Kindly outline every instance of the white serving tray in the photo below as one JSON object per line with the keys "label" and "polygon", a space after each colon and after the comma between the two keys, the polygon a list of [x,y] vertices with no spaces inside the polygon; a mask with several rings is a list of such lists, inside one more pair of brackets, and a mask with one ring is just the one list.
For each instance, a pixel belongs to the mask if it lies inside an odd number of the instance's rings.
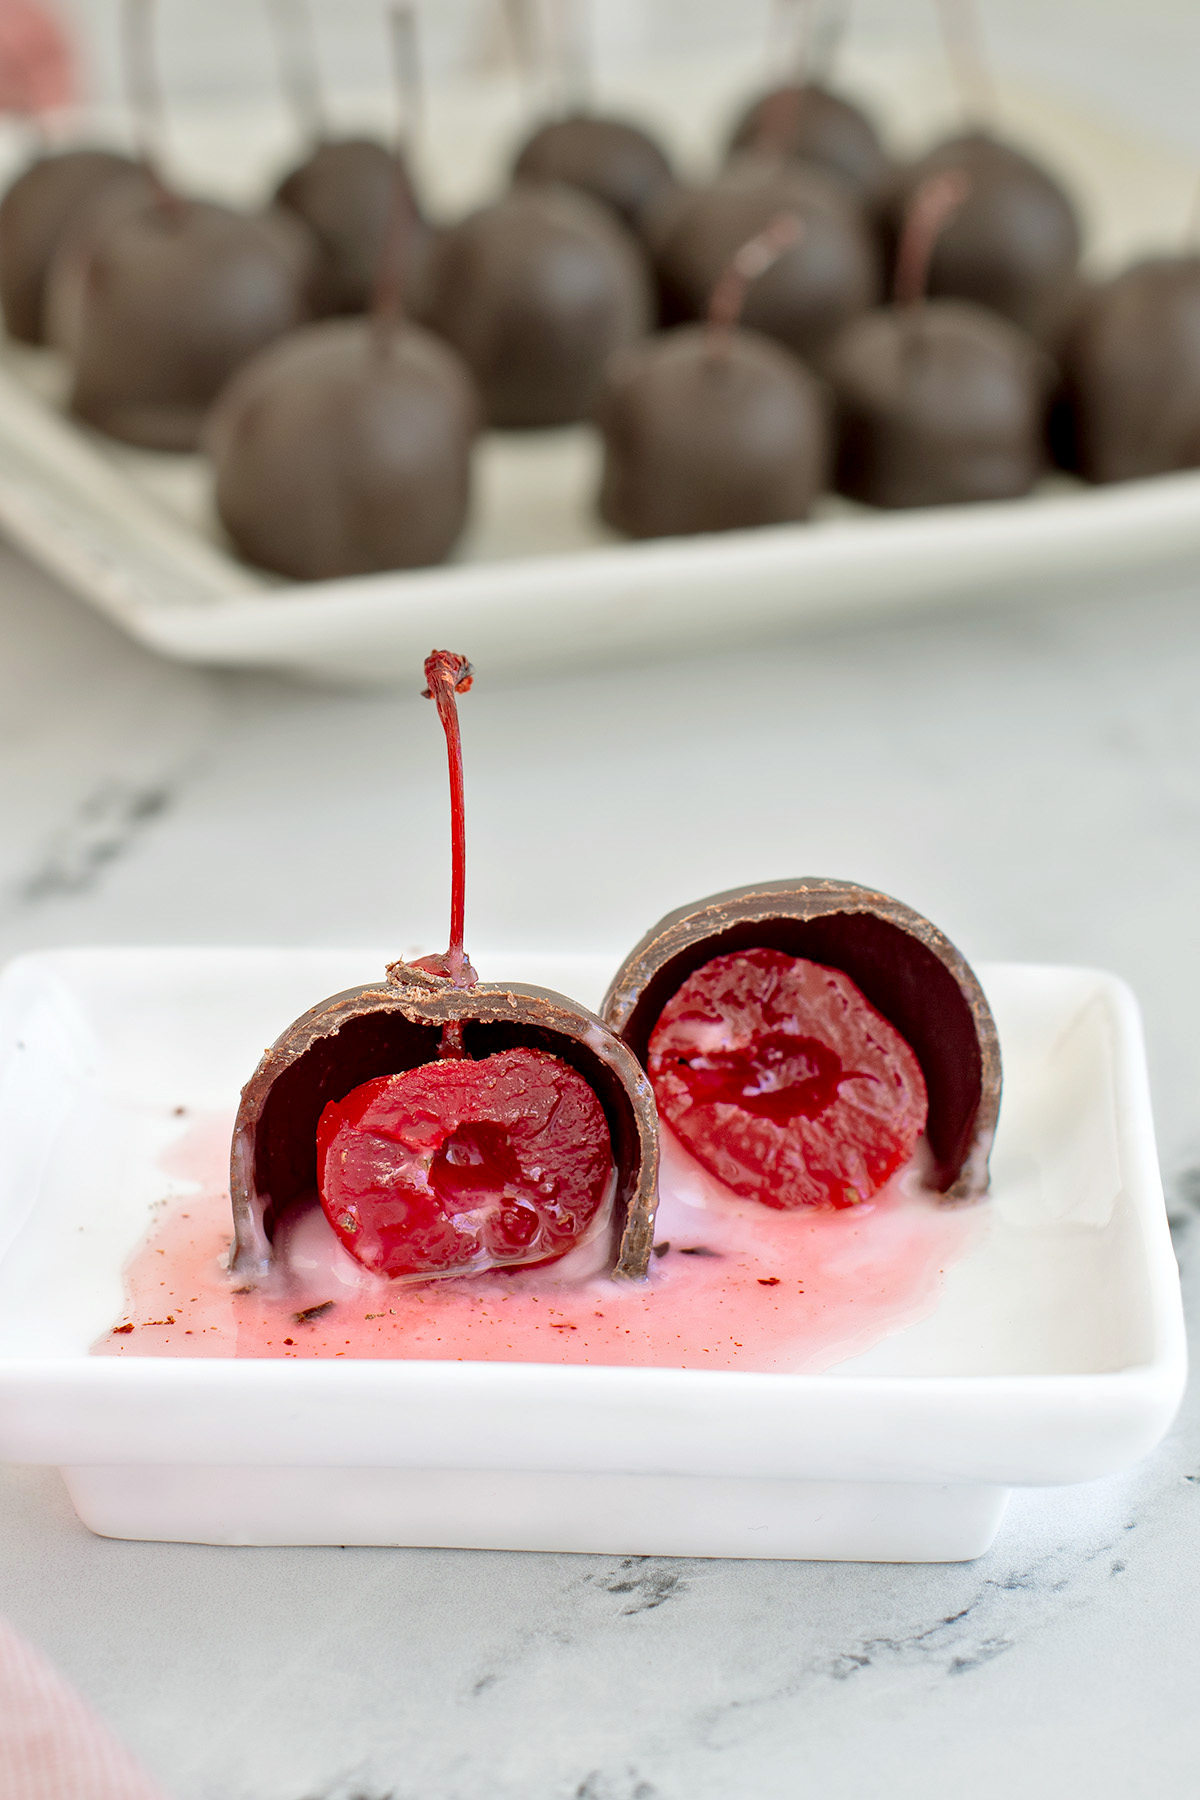
{"label": "white serving tray", "polygon": [[[632,1553],[921,1561],[969,1559],[991,1543],[1012,1486],[1081,1482],[1125,1468],[1156,1444],[1175,1414],[1186,1374],[1181,1302],[1160,1189],[1137,1007],[1122,983],[1095,970],[1000,965],[980,971],[996,1014],[1005,1062],[1005,1094],[983,1227],[948,1276],[933,1313],[822,1376],[529,1364],[89,1357],[88,1347],[122,1312],[122,1266],[143,1239],[166,1182],[158,1158],[183,1127],[174,1110],[234,1112],[238,1089],[266,1042],[318,997],[374,975],[385,959],[350,952],[159,950],[62,951],[21,958],[0,983],[0,1458],[60,1466],[81,1519],[100,1534],[174,1541],[430,1545]],[[553,985],[595,1004],[617,958],[482,957],[481,971]]]}
{"label": "white serving tray", "polygon": [[[0,529],[136,638],[165,655],[196,663],[284,668],[314,676],[372,683],[408,677],[434,641],[464,644],[488,668],[575,663],[758,640],[808,621],[1022,593],[1035,580],[1042,594],[1200,551],[1200,471],[1094,491],[1054,476],[1029,500],[881,516],[829,498],[812,524],[641,544],[618,543],[593,517],[599,450],[588,429],[488,436],[480,450],[473,517],[457,561],[431,570],[286,586],[235,561],[212,518],[207,475],[199,460],[127,452],[68,422],[55,403],[65,375],[48,357],[11,348],[0,362]],[[1099,268],[1151,246],[1175,247],[1183,233],[1196,173],[1183,162],[1054,97],[1005,89],[1001,124],[1058,168],[1081,201]],[[444,213],[455,213],[496,188],[523,127],[510,78],[449,82],[433,93],[424,157],[427,190]],[[656,123],[687,169],[710,168],[732,110],[763,78],[754,58],[736,55],[627,69],[603,101]],[[246,199],[265,190],[268,176],[292,155],[278,111],[267,101],[178,111],[173,123],[183,181]],[[896,145],[919,145],[955,122],[940,65],[874,57],[847,68],[846,79],[889,125]],[[339,123],[381,122],[387,105],[359,97]]]}

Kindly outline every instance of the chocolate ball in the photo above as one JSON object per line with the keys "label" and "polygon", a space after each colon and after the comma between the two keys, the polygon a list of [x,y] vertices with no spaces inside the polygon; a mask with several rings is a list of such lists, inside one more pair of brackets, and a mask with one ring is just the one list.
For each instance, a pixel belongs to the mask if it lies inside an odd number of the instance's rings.
{"label": "chocolate ball", "polygon": [[64,233],[112,183],[137,172],[138,165],[122,155],[100,149],[80,149],[38,157],[12,182],[0,203],[0,304],[9,336],[33,344],[43,342],[43,302],[46,277],[52,256]]}
{"label": "chocolate ball", "polygon": [[730,155],[749,150],[819,165],[844,179],[866,200],[875,204],[884,197],[892,178],[891,164],[871,120],[860,108],[818,83],[810,82],[777,88],[755,100],[740,117],[729,140]]}
{"label": "chocolate ball", "polygon": [[859,206],[835,180],[812,168],[743,158],[709,188],[698,190],[682,203],[664,235],[656,259],[667,317],[675,320],[703,316],[716,283],[740,248],[783,214],[793,214],[802,222],[802,236],[756,281],[747,295],[741,322],[766,334],[805,358],[815,357],[847,322],[880,299],[882,274],[880,250]]}
{"label": "chocolate ball", "polygon": [[837,485],[842,492],[873,505],[891,508],[1003,499],[1028,493],[1044,465],[1044,426],[1050,376],[1049,361],[1035,344],[1008,322],[971,303],[947,300],[879,309],[850,324],[833,345],[823,367],[836,395],[838,423]]}
{"label": "chocolate ball", "polygon": [[1200,255],[1145,259],[1122,272],[1090,294],[1063,347],[1064,394],[1070,418],[1074,466],[1091,482],[1112,482],[1200,466]]}
{"label": "chocolate ball", "polygon": [[605,365],[612,352],[641,336],[649,324],[651,305],[649,277],[637,245],[606,208],[586,194],[555,184],[521,183],[499,201],[472,214],[441,238],[434,251],[425,321],[459,349],[479,381],[488,420],[493,426],[522,428],[565,424],[588,417],[599,391]]}
{"label": "chocolate ball", "polygon": [[597,414],[606,449],[599,509],[608,524],[634,538],[700,533],[790,522],[806,517],[825,479],[829,457],[827,410],[818,381],[787,352],[758,334],[742,330],[691,325],[676,328],[619,354],[611,363]]}
{"label": "chocolate ball", "polygon": [[305,222],[317,242],[319,258],[312,294],[314,311],[322,316],[366,311],[370,305],[379,259],[398,200],[406,206],[408,221],[400,262],[405,298],[410,307],[418,303],[429,254],[430,236],[403,160],[379,143],[364,138],[322,141],[278,186],[274,199]]}
{"label": "chocolate ball", "polygon": [[65,228],[50,260],[45,276],[42,319],[44,341],[74,362],[79,348],[92,252],[124,217],[161,202],[162,187],[144,166],[110,182]]}
{"label": "chocolate ball", "polygon": [[942,229],[933,250],[928,285],[929,296],[956,297],[986,305],[1043,341],[1054,341],[1075,299],[1082,230],[1073,203],[1052,176],[1022,152],[979,131],[945,141],[908,169],[898,183],[891,205],[891,228],[897,241],[908,206],[918,189],[933,176],[953,171],[964,173],[970,185],[968,195]]}
{"label": "chocolate ball", "polygon": [[579,114],[545,123],[524,143],[513,165],[513,178],[553,181],[584,191],[611,208],[632,230],[674,180],[670,164],[661,147],[640,127],[615,119],[586,114]]}
{"label": "chocolate ball", "polygon": [[468,506],[470,450],[479,420],[479,403],[469,374],[458,355],[431,334],[409,323],[386,328],[371,319],[338,319],[301,327],[260,352],[229,382],[210,414],[204,438],[216,470],[216,509],[240,553],[252,562],[298,580],[326,579],[438,562],[450,551],[462,528]]}
{"label": "chocolate ball", "polygon": [[304,226],[281,210],[249,216],[212,203],[163,197],[122,216],[88,251],[70,408],[76,415],[110,435],[150,448],[176,450],[195,449],[207,407],[233,371],[262,346],[308,317],[307,287],[313,268],[312,240]]}

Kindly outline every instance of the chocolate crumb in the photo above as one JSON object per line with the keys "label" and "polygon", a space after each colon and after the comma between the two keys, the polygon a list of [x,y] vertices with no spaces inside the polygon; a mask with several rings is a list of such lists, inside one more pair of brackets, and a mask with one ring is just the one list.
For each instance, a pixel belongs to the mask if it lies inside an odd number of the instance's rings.
{"label": "chocolate crumb", "polygon": [[780,1278],[774,1277],[768,1278],[758,1278],[758,1285],[771,1286],[780,1285]]}
{"label": "chocolate crumb", "polygon": [[178,1105],[173,1108],[173,1113],[175,1117],[185,1116],[187,1111],[186,1107],[182,1105]]}
{"label": "chocolate crumb", "polygon": [[720,1253],[706,1246],[683,1247],[679,1253],[685,1255],[720,1259]]}
{"label": "chocolate crumb", "polygon": [[283,1342],[285,1346],[290,1346],[294,1345],[294,1340],[290,1338],[285,1338]]}
{"label": "chocolate crumb", "polygon": [[293,1315],[295,1323],[305,1323],[312,1322],[322,1317],[333,1309],[336,1302],[329,1300],[325,1302],[316,1304]]}
{"label": "chocolate crumb", "polygon": [[252,1285],[244,1285],[231,1290],[236,1295],[245,1295],[254,1291]]}
{"label": "chocolate crumb", "polygon": [[665,1240],[653,1245],[653,1254],[657,1257],[661,1257],[669,1251],[671,1246],[669,1240]]}
{"label": "chocolate crumb", "polygon": [[133,1323],[125,1323],[120,1326],[113,1328],[113,1335],[131,1333],[134,1329]]}

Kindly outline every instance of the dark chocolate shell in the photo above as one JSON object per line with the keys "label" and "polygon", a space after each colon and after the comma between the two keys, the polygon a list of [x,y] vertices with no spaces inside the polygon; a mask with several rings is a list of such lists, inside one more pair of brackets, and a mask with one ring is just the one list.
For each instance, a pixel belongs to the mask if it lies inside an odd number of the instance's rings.
{"label": "dark chocolate shell", "polygon": [[575,114],[543,124],[523,145],[513,165],[513,178],[558,182],[584,191],[611,208],[635,232],[641,219],[673,181],[671,166],[659,144],[641,128],[621,120],[589,114]]}
{"label": "dark chocolate shell", "polygon": [[988,1003],[969,964],[939,930],[915,911],[889,896],[849,883],[807,878],[748,886],[718,894],[668,914],[639,943],[616,974],[602,1005],[602,1017],[644,1064],[652,1031],[665,1004],[694,970],[717,956],[754,947],[772,948],[845,971],[873,1006],[898,1029],[920,1062],[928,1092],[927,1144],[932,1158],[931,1186],[950,1200],[972,1198],[987,1189],[987,1164],[999,1110],[1001,1071],[998,1037]]}
{"label": "dark chocolate shell", "polygon": [[883,199],[892,176],[891,164],[872,122],[859,107],[816,82],[780,87],[760,96],[745,110],[736,123],[728,145],[731,157],[747,150],[815,164],[836,172],[872,203]]}
{"label": "dark chocolate shell", "polygon": [[125,156],[102,149],[76,149],[38,157],[10,184],[0,203],[0,303],[8,336],[33,344],[44,340],[43,304],[46,277],[52,258],[65,233],[85,214],[109,185],[138,173],[138,166]]}
{"label": "dark chocolate shell", "polygon": [[380,143],[362,138],[323,140],[277,186],[274,201],[302,220],[315,237],[319,255],[310,297],[317,317],[365,311],[369,308],[379,260],[398,200],[405,206],[406,221],[400,259],[405,304],[416,307],[423,288],[432,234],[423,219],[413,184],[403,159]]}
{"label": "dark chocolate shell", "polygon": [[383,982],[350,989],[326,999],[294,1022],[266,1052],[243,1091],[231,1148],[231,1190],[235,1231],[232,1269],[250,1284],[264,1277],[270,1265],[275,1224],[290,1204],[317,1189],[316,1129],[323,1108],[374,1077],[413,1068],[437,1060],[442,1025],[462,1021],[465,1051],[476,1059],[519,1046],[543,1050],[575,1068],[595,1091],[608,1121],[617,1173],[614,1277],[639,1281],[646,1275],[653,1237],[658,1161],[657,1117],[651,1086],[634,1056],[597,1016],[557,992],[517,984],[480,983],[466,990],[416,967],[396,962]]}

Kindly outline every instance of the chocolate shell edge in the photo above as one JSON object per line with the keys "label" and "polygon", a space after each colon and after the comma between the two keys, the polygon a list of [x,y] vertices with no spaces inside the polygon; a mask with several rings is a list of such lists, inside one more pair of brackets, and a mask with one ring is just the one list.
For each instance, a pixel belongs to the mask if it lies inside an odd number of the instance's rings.
{"label": "chocolate shell edge", "polygon": [[907,1041],[921,1064],[930,1100],[926,1137],[932,1157],[931,1185],[946,1201],[969,1200],[987,1191],[988,1162],[1002,1095],[999,1040],[988,1002],[969,963],[937,927],[904,903],[853,883],[812,877],[740,887],[704,898],[666,915],[641,940],[615,975],[600,1009],[602,1018],[644,1064],[653,1027],[667,1001],[694,970],[715,957],[743,949],[765,946],[843,970]]}
{"label": "chocolate shell edge", "polygon": [[271,1264],[273,1227],[289,1203],[316,1189],[316,1125],[324,1106],[369,1079],[437,1060],[441,1026],[461,1020],[467,1053],[479,1057],[517,1046],[542,1048],[575,1068],[596,1092],[608,1120],[617,1175],[614,1279],[643,1280],[649,1265],[657,1200],[658,1144],[656,1108],[648,1079],[631,1051],[597,1016],[558,992],[520,984],[480,983],[465,990],[423,970],[399,963],[390,965],[386,979],[347,990],[327,998],[294,1021],[266,1051],[242,1092],[231,1145],[230,1183],[234,1225],[231,1271],[251,1287],[266,1277]]}

